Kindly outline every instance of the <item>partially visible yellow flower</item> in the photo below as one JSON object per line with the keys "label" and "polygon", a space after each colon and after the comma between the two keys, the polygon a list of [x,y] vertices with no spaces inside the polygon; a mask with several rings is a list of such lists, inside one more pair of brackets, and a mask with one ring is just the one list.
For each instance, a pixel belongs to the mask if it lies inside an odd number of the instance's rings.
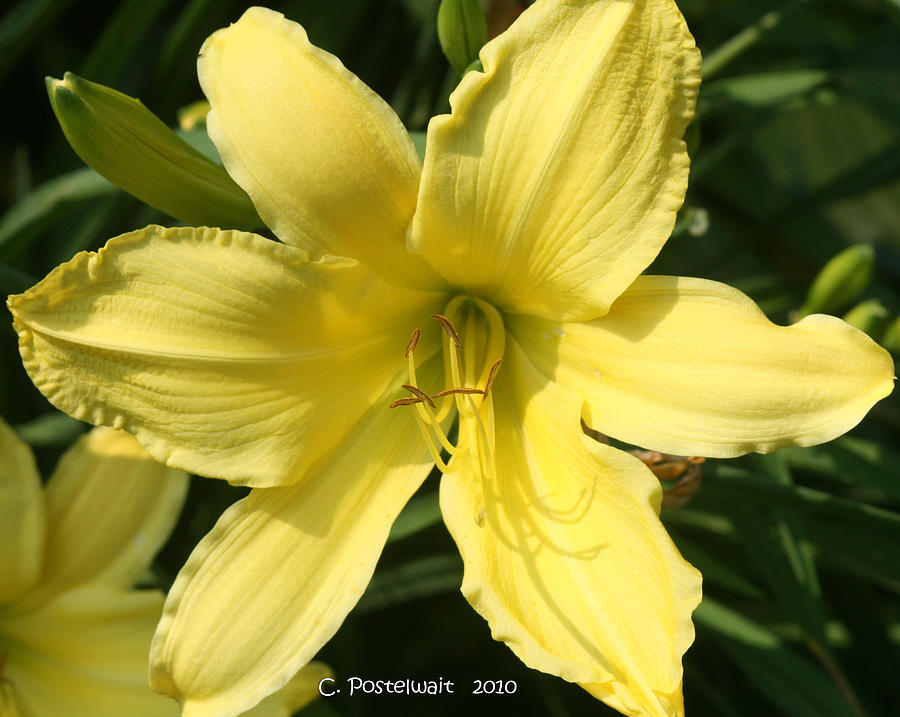
{"label": "partially visible yellow flower", "polygon": [[[1,717],[123,717],[174,717],[180,713],[176,703],[151,691],[147,680],[149,646],[162,610],[164,595],[157,590],[130,590],[174,528],[187,491],[187,474],[155,462],[128,433],[99,427],[79,440],[64,456],[43,489],[30,450],[0,418],[0,708]],[[310,663],[280,690],[246,713],[247,717],[288,717],[318,696],[318,682],[332,672],[320,663]]]}
{"label": "partially visible yellow flower", "polygon": [[[184,702],[184,717],[231,717],[282,686],[334,634],[367,585],[394,519],[435,463],[442,469],[441,510],[465,563],[462,593],[525,664],[576,683],[627,715],[683,715],[681,657],[695,636],[690,616],[700,599],[700,576],[680,555],[659,521],[660,483],[639,459],[585,437],[580,422],[618,439],[664,453],[720,457],[826,441],[849,429],[892,387],[892,361],[872,340],[834,317],[814,315],[789,328],[773,326],[746,295],[714,281],[641,275],[669,236],[686,189],[689,162],[681,136],[693,115],[701,58],[672,0],[539,0],[479,53],[484,72],[468,72],[451,97],[453,112],[430,122],[424,167],[397,115],[332,56],[311,45],[301,27],[266,9],[254,8],[202,46],[198,75],[211,106],[207,127],[229,172],[282,243],[231,230],[150,227],[112,240],[98,254],[81,254],[11,302],[25,366],[36,384],[58,407],[88,421],[128,428],[154,456],[168,464],[255,488],[227,512],[194,552],[172,588],[152,651],[152,685]],[[456,419],[459,439],[452,445],[445,430]]]}
{"label": "partially visible yellow flower", "polygon": [[0,679],[0,715],[19,717],[62,717],[69,714],[93,717],[158,717],[178,715],[177,705],[150,690],[146,674],[150,643],[165,597],[157,590],[131,590],[174,526],[186,494],[187,475],[157,463],[128,434],[102,427],[81,438],[64,456],[44,489],[29,449],[0,418]]}

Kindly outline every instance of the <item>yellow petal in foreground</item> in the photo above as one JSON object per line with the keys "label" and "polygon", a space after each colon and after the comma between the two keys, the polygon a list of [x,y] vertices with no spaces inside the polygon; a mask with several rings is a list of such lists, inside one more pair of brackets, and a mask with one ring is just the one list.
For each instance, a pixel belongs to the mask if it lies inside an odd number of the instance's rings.
{"label": "yellow petal in foreground", "polygon": [[128,429],[155,458],[175,467],[251,485],[279,485],[298,480],[313,463],[337,444],[346,429],[381,395],[399,369],[394,358],[420,316],[441,307],[440,296],[390,286],[353,260],[330,257],[310,263],[303,252],[251,234],[204,229],[152,227],[113,239],[98,253],[81,253],[26,293],[10,299],[25,367],[41,391],[58,407],[90,423]]}
{"label": "yellow petal in foreground", "polygon": [[303,27],[270,10],[256,7],[247,10],[238,22],[213,34],[202,47],[197,67],[200,82],[212,108],[207,118],[208,130],[231,176],[248,192],[265,222],[282,241],[306,249],[314,256],[328,254],[354,257],[376,269],[385,279],[407,285],[433,287],[438,280],[423,263],[405,252],[406,229],[414,211],[421,164],[409,135],[390,107],[330,54],[310,44]]}
{"label": "yellow petal in foreground", "polygon": [[637,458],[586,438],[579,429],[580,397],[550,382],[530,362],[516,341],[510,341],[493,396],[496,415],[496,474],[475,481],[463,474],[447,474],[441,482],[441,510],[466,565],[462,590],[475,609],[487,619],[495,639],[505,641],[527,665],[581,684],[612,706],[628,715],[662,717],[681,714],[681,657],[694,638],[690,614],[700,600],[700,574],[682,559],[658,519],[661,496],[659,482]]}
{"label": "yellow petal in foreground", "polygon": [[616,302],[607,316],[587,323],[556,323],[523,316],[511,318],[511,328],[544,374],[565,383],[583,395],[589,405],[592,427],[610,436],[643,447],[674,454],[731,457],[752,451],[766,452],[788,445],[811,445],[829,440],[856,426],[872,405],[892,391],[893,364],[889,355],[870,338],[832,316],[813,315],[790,327],[774,326],[748,297],[725,284],[693,278],[647,276],[639,278]]}
{"label": "yellow petal in foreground", "polygon": [[555,318],[592,318],[604,314],[613,301],[653,259],[670,233],[686,190],[689,161],[681,138],[693,112],[700,74],[700,57],[679,11],[671,0],[635,0],[631,2],[568,1],[535,3],[505,32],[481,49],[484,73],[468,72],[451,97],[452,114],[433,118],[428,129],[425,168],[409,245],[455,286],[487,298],[503,309]]}
{"label": "yellow petal in foreground", "polygon": [[129,434],[100,427],[84,436],[64,455],[47,485],[48,529],[45,566],[40,592],[45,596],[75,585],[96,582],[128,588],[136,583],[171,533],[186,496],[188,484],[183,473],[156,463]]}
{"label": "yellow petal in foreground", "polygon": [[[183,703],[183,717],[209,717],[239,714],[287,682],[332,637],[365,590],[394,520],[428,473],[433,463],[410,413],[388,408],[390,397],[384,395],[350,432],[339,448],[292,487],[253,490],[249,496],[230,508],[194,551],[171,589],[151,654],[151,685]],[[426,381],[436,382],[443,368],[437,358],[421,371]]]}
{"label": "yellow petal in foreground", "polygon": [[40,479],[31,451],[4,421],[0,418],[0,544],[3,556],[0,560],[0,605],[7,603],[29,588],[37,581],[43,566],[43,555],[45,540],[45,503]]}

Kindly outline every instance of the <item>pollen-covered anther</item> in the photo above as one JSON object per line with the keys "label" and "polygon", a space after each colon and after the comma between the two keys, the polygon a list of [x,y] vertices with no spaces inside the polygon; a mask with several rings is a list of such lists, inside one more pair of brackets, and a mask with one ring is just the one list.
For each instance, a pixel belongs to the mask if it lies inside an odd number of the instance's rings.
{"label": "pollen-covered anther", "polygon": [[411,405],[423,402],[422,399],[415,397],[403,397],[392,401],[389,407],[394,408],[403,405]]}
{"label": "pollen-covered anther", "polygon": [[440,314],[434,314],[431,316],[440,323],[448,337],[452,340],[456,348],[460,348],[461,344],[458,333],[456,331],[449,320],[444,316]]}
{"label": "pollen-covered anther", "polygon": [[502,363],[502,358],[496,360],[491,367],[483,390],[483,397],[487,398],[493,383],[495,377]]}
{"label": "pollen-covered anther", "polygon": [[436,406],[431,397],[426,393],[417,387],[412,385],[407,384],[403,384],[402,387],[407,390],[414,394],[414,396],[423,401],[433,408]]}
{"label": "pollen-covered anther", "polygon": [[463,387],[459,388],[452,388],[443,390],[434,394],[434,398],[438,398],[453,394],[484,394],[484,391],[480,389]]}
{"label": "pollen-covered anther", "polygon": [[413,332],[405,350],[405,358],[409,359],[411,355],[415,349],[418,343],[421,334],[420,329],[416,328]]}

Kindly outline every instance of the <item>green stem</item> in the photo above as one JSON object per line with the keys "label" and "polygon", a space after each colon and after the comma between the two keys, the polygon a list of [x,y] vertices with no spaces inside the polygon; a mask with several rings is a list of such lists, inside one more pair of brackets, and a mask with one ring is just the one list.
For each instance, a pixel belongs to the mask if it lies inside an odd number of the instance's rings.
{"label": "green stem", "polygon": [[782,8],[765,13],[758,21],[745,28],[707,55],[703,63],[703,75],[704,81],[710,79],[743,53],[770,31],[779,25],[782,20],[808,2],[810,0],[790,0]]}

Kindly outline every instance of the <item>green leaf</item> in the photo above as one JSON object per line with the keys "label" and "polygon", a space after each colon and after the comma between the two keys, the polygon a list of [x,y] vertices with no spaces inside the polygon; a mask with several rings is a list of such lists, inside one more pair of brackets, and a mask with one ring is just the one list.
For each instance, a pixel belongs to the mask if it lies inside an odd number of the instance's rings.
{"label": "green leaf", "polygon": [[723,652],[738,664],[746,678],[784,714],[793,717],[851,717],[853,713],[840,691],[823,670],[818,669],[813,662],[791,648],[772,632],[709,597],[705,597],[693,616],[699,630],[720,643]]}
{"label": "green leaf", "polygon": [[114,195],[120,191],[111,183],[91,169],[84,168],[63,175],[42,184],[9,209],[0,221],[0,259],[7,260],[36,237],[52,222],[88,200]]}
{"label": "green leaf", "polygon": [[723,96],[733,101],[753,106],[762,106],[778,104],[808,92],[829,81],[829,73],[819,70],[791,70],[784,71],[750,74],[719,80],[711,84],[705,91],[704,101],[712,102]]}
{"label": "green leaf", "polygon": [[86,424],[60,412],[53,412],[38,417],[24,424],[18,424],[14,428],[24,442],[32,446],[66,446],[70,444],[86,430]]}
{"label": "green leaf", "polygon": [[458,556],[436,555],[408,562],[394,568],[376,572],[355,611],[368,612],[423,597],[458,590],[462,579],[462,566]]}
{"label": "green leaf", "polygon": [[441,512],[437,492],[420,496],[416,496],[409,501],[393,524],[388,538],[388,542],[399,540],[424,530],[442,521]]}

